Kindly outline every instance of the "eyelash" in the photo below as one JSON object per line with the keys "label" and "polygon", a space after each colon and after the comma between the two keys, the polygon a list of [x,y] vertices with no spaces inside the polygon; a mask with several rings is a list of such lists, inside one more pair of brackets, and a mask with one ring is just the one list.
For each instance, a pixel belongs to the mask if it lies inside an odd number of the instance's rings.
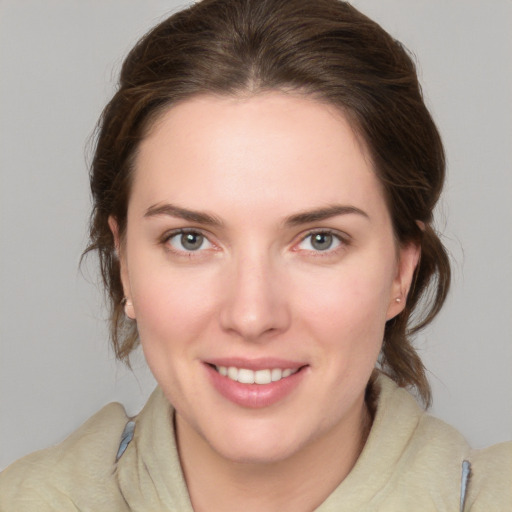
{"label": "eyelash", "polygon": [[[336,247],[332,249],[330,247],[325,250],[311,250],[305,249],[305,251],[311,254],[315,257],[322,257],[331,256],[350,245],[350,237],[347,235],[343,235],[336,231],[329,229],[317,229],[309,231],[300,238],[299,242],[295,243],[292,249],[295,252],[301,251],[298,246],[316,235],[324,235],[331,236],[339,243]],[[200,230],[191,228],[187,229],[183,228],[164,233],[159,242],[163,245],[167,251],[179,256],[189,257],[188,258],[196,257],[207,249],[188,250],[180,250],[173,247],[170,243],[173,238],[189,234],[201,236],[206,242],[215,248],[215,244],[211,242],[209,237]]]}
{"label": "eyelash", "polygon": [[305,250],[315,257],[328,257],[336,254],[350,245],[350,238],[347,234],[342,234],[337,231],[329,229],[317,229],[309,231],[303,236],[301,236],[300,241],[295,245],[293,250],[298,251],[296,247],[304,242],[309,238],[311,238],[317,235],[325,235],[332,236],[339,244],[333,248],[328,248],[325,250]]}
{"label": "eyelash", "polygon": [[181,228],[181,229],[174,230],[166,233],[161,237],[160,242],[165,248],[168,251],[179,256],[194,257],[194,253],[199,253],[205,250],[200,248],[195,251],[193,250],[180,250],[175,248],[171,245],[171,241],[173,238],[185,235],[190,234],[203,237],[204,241],[208,242],[211,246],[215,245],[210,241],[209,237],[199,230],[195,229],[185,229]]}

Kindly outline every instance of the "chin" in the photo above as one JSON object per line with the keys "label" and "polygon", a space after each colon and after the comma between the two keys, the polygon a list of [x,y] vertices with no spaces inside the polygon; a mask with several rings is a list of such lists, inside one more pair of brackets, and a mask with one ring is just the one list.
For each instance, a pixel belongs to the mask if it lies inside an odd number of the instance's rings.
{"label": "chin", "polygon": [[292,433],[289,425],[277,425],[273,422],[263,422],[258,424],[257,420],[253,420],[250,424],[243,426],[238,425],[238,428],[229,429],[229,433],[225,431],[219,436],[217,432],[210,436],[204,436],[205,441],[223,458],[236,463],[255,464],[263,464],[274,463],[288,459],[301,450],[308,442],[311,436],[300,432],[296,427]]}
{"label": "chin", "polygon": [[244,443],[239,441],[218,447],[217,452],[221,457],[234,463],[243,464],[248,464],[261,465],[277,463],[285,460],[293,456],[298,451],[298,447],[291,445],[283,445],[283,442],[270,443],[266,440],[259,443],[251,442]]}

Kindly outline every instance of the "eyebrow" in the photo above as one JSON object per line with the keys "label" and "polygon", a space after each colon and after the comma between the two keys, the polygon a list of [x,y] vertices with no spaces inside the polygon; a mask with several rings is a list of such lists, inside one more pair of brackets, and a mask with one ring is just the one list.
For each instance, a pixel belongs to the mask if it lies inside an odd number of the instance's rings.
{"label": "eyebrow", "polygon": [[315,209],[295,214],[285,219],[285,226],[292,227],[304,224],[316,222],[324,220],[341,215],[354,214],[359,215],[369,220],[369,215],[365,212],[357,207],[344,205],[333,205],[322,208]]}
{"label": "eyebrow", "polygon": [[[338,205],[332,205],[325,207],[306,211],[287,217],[284,222],[284,226],[292,227],[304,224],[316,222],[324,220],[340,215],[357,214],[369,220],[368,214],[362,210],[354,206]],[[147,218],[163,215],[174,217],[201,224],[219,227],[224,225],[223,221],[217,217],[206,212],[191,210],[167,203],[153,205],[146,210],[144,217]]]}
{"label": "eyebrow", "polygon": [[197,223],[212,226],[222,226],[223,222],[214,215],[204,212],[187,209],[170,204],[153,205],[147,209],[144,215],[145,218],[149,218],[161,215],[165,215],[178,218]]}

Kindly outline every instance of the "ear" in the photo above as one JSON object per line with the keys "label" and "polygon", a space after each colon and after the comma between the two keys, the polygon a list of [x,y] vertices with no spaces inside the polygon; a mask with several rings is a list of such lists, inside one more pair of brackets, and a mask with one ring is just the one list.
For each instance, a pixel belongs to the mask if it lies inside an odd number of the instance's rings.
{"label": "ear", "polygon": [[403,311],[405,307],[408,294],[412,283],[416,268],[420,260],[421,250],[419,244],[412,242],[400,247],[398,253],[398,261],[396,274],[392,284],[388,309],[386,320],[389,320]]}
{"label": "ear", "polygon": [[131,295],[131,290],[124,249],[119,230],[119,226],[117,220],[111,215],[108,219],[109,226],[114,238],[115,249],[120,265],[120,276],[123,288],[124,298],[123,300],[125,315],[131,319],[135,319],[136,317]]}

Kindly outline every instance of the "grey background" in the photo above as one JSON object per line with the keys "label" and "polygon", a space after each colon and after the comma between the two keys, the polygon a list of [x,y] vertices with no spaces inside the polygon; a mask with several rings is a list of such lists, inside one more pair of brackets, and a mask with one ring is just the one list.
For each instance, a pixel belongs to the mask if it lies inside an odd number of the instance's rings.
{"label": "grey background", "polygon": [[[115,362],[109,348],[100,293],[93,260],[79,273],[78,260],[85,243],[89,202],[85,144],[111,91],[124,54],[148,28],[184,2],[153,0],[0,0],[0,469],[26,453],[61,440],[104,404],[117,399],[133,414],[140,408],[154,384],[139,353],[134,359],[134,374]],[[426,98],[445,140],[449,164],[449,177],[437,220],[454,259],[454,286],[445,309],[435,324],[417,339],[434,389],[433,413],[459,428],[476,448],[512,438],[512,98],[512,0],[358,0],[353,3],[407,45],[416,55]]]}

